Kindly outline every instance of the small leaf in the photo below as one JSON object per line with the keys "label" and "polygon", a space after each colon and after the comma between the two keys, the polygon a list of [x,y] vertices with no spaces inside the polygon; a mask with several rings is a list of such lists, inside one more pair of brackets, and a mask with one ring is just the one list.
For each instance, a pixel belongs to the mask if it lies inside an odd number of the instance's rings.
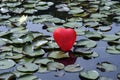
{"label": "small leaf", "polygon": [[0,74],[0,80],[15,80],[16,79],[14,74],[12,73],[7,73],[9,72]]}
{"label": "small leaf", "polygon": [[65,66],[61,63],[55,62],[51,62],[47,64],[48,68],[48,70],[52,70],[63,69],[64,67]]}
{"label": "small leaf", "polygon": [[86,72],[82,71],[80,72],[80,76],[88,80],[95,80],[99,77],[99,73],[97,71],[93,70],[90,70]]}
{"label": "small leaf", "polygon": [[101,62],[103,63],[98,63],[97,66],[98,69],[104,72],[106,71],[111,72],[111,71],[115,71],[117,68],[116,66],[108,62]]}
{"label": "small leaf", "polygon": [[27,63],[23,64],[17,67],[17,70],[23,72],[34,72],[38,70],[38,66],[36,64],[32,63]]}
{"label": "small leaf", "polygon": [[18,21],[19,21],[19,25],[23,24],[27,19],[27,16],[23,15]]}
{"label": "small leaf", "polygon": [[26,75],[21,77],[20,77],[16,80],[40,80],[36,77],[38,76],[29,75]]}
{"label": "small leaf", "polygon": [[65,71],[70,72],[78,72],[84,69],[82,67],[81,68],[79,64],[73,64],[71,65],[67,65],[64,69]]}
{"label": "small leaf", "polygon": [[4,60],[0,60],[0,69],[7,69],[12,67],[16,64],[13,60],[9,59],[2,59]]}
{"label": "small leaf", "polygon": [[69,54],[67,53],[65,53],[61,51],[53,51],[49,53],[48,56],[50,58],[58,59],[67,58],[69,57]]}
{"label": "small leaf", "polygon": [[38,64],[42,64],[46,65],[50,62],[51,62],[55,61],[53,59],[45,58],[39,58],[35,60],[34,63]]}
{"label": "small leaf", "polygon": [[82,39],[78,41],[75,46],[87,48],[92,48],[96,47],[97,43],[95,41],[87,39]]}

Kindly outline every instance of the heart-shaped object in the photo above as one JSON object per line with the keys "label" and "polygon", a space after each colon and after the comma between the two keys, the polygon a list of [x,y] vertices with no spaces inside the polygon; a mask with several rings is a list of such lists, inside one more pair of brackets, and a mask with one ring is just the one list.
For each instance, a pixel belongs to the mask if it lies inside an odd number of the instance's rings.
{"label": "heart-shaped object", "polygon": [[54,39],[60,48],[64,51],[69,51],[72,47],[76,39],[76,33],[74,29],[69,28],[65,29],[65,28],[60,27],[56,29],[55,28],[53,35]]}

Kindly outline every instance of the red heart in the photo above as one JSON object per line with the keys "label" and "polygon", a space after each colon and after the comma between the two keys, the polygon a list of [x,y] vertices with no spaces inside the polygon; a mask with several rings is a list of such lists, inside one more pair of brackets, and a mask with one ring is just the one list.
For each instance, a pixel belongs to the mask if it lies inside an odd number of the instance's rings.
{"label": "red heart", "polygon": [[53,34],[54,39],[60,48],[64,51],[69,51],[72,47],[76,39],[76,33],[74,29],[68,28],[67,29],[63,28],[60,27],[60,28],[55,29],[55,30]]}

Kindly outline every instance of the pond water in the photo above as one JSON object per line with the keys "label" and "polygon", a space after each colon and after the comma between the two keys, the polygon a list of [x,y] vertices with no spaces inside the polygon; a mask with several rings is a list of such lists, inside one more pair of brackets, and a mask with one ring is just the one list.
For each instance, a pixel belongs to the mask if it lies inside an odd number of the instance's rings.
{"label": "pond water", "polygon": [[[116,0],[115,2],[110,0],[97,0],[99,1],[93,0],[64,0],[61,1],[49,0],[44,1],[40,0],[32,1],[26,0],[22,2],[8,1],[1,1],[0,4],[0,80],[68,80],[66,79],[73,80],[120,80],[120,61],[119,63],[120,55],[120,2]],[[62,53],[60,48],[55,44],[53,37],[53,32],[56,28],[61,26],[67,28],[71,28],[75,30],[77,34],[77,38],[75,43],[72,49],[68,53],[62,52],[65,54],[69,54],[66,59],[65,55],[61,57]],[[47,62],[44,60],[46,63],[39,62],[43,59],[51,60]],[[64,69],[69,65],[75,66],[68,68],[69,72]],[[54,51],[58,51],[57,56],[51,52],[56,52]],[[95,70],[93,72],[83,73],[91,70]],[[7,76],[6,71],[11,75]],[[89,42],[83,42],[80,40],[87,41]],[[62,64],[65,66],[61,69]],[[53,62],[55,64],[48,65]],[[82,44],[78,44],[79,41]],[[50,54],[53,54],[51,57]],[[42,41],[39,43],[37,42]],[[39,72],[42,71],[44,72]]]}

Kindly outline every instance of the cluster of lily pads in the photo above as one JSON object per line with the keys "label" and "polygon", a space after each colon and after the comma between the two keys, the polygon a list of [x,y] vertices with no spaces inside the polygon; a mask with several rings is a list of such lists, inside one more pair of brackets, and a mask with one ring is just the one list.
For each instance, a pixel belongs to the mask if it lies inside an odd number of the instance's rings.
{"label": "cluster of lily pads", "polygon": [[[74,64],[74,61],[72,64],[68,64],[64,63],[65,60],[68,61],[77,57],[81,57],[87,59],[97,58],[99,55],[96,51],[92,50],[97,47],[98,48],[96,40],[100,40],[105,41],[109,44],[106,49],[106,52],[112,54],[120,54],[120,31],[119,31],[114,34],[105,34],[105,32],[110,31],[113,27],[109,25],[111,25],[113,21],[120,22],[120,2],[116,1],[104,0],[97,0],[99,1],[93,0],[77,0],[73,1],[67,0],[52,0],[51,2],[47,2],[44,0],[25,0],[16,2],[15,0],[8,0],[1,2],[0,3],[0,23],[1,27],[4,26],[9,30],[5,31],[0,31],[0,70],[3,71],[0,75],[0,79],[7,80],[38,80],[40,79],[36,76],[32,74],[35,73],[44,73],[52,71],[57,71],[61,70],[67,72],[78,72],[80,76],[81,79],[90,80],[113,80],[106,77],[100,77],[100,74],[95,70],[90,70],[86,72],[85,72],[83,67],[80,66],[80,64]],[[27,22],[31,22],[34,24],[43,24],[45,28],[45,30],[51,33],[58,27],[73,28],[76,32],[78,37],[84,36],[85,38],[86,39],[82,39],[76,40],[72,50],[72,53],[68,52],[64,52],[60,50],[60,49],[54,40],[51,35],[47,35],[43,33],[39,32],[29,31],[26,26],[27,26]],[[117,70],[117,68],[114,64],[107,62],[102,62],[97,64],[96,63],[97,70],[98,69],[103,72],[105,71],[108,72],[112,72],[116,70]],[[11,71],[6,73],[4,70],[13,69],[11,68],[15,68]],[[120,74],[119,72],[117,76],[119,80],[120,78]],[[63,60],[63,62],[60,61]],[[66,15],[63,14],[68,14]],[[63,16],[62,18],[60,17]],[[70,55],[72,54],[73,56]]]}

